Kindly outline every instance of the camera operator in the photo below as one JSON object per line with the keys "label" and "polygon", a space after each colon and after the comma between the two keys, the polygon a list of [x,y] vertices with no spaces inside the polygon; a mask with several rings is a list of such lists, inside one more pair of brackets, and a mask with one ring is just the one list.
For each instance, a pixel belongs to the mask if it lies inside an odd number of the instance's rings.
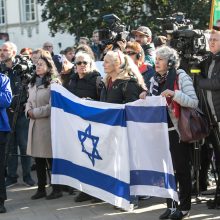
{"label": "camera operator", "polygon": [[[7,146],[9,155],[6,155],[6,158],[8,158],[7,165],[8,165],[6,182],[6,187],[12,186],[17,183],[18,174],[17,176],[18,158],[17,154],[19,145],[20,154],[22,155],[21,160],[23,175],[23,182],[29,186],[33,186],[35,183],[31,177],[30,172],[31,162],[31,158],[28,156],[26,156],[28,129],[29,121],[26,119],[24,111],[24,105],[27,100],[27,92],[25,86],[23,85],[24,81],[23,76],[24,74],[16,69],[19,65],[19,61],[20,60],[16,59],[17,47],[14,43],[10,42],[5,42],[2,46],[1,56],[2,68],[2,72],[9,77],[12,90],[13,97],[11,105],[7,110],[10,123],[12,128],[14,128],[12,135],[9,136],[8,144]],[[17,120],[14,120],[16,118],[17,116]],[[15,122],[13,126],[13,121]]]}
{"label": "camera operator", "polygon": [[5,147],[7,134],[10,130],[7,113],[6,114],[6,109],[10,104],[12,99],[12,95],[9,78],[1,73],[0,74],[0,213],[5,213],[6,211],[5,207],[4,206],[4,202],[7,198],[6,194],[5,179]]}
{"label": "camera operator", "polygon": [[[211,115],[212,120],[211,124],[217,127],[218,134],[219,132],[220,112],[220,31],[212,30],[210,34],[209,42],[210,54],[200,65],[201,69],[201,75],[199,75],[198,80],[198,88],[204,90],[205,94],[204,98],[206,99]],[[218,176],[219,179],[220,177],[220,148],[218,140],[214,134],[212,129],[210,134],[207,140],[209,142],[212,144],[215,155],[216,161],[216,169]]]}

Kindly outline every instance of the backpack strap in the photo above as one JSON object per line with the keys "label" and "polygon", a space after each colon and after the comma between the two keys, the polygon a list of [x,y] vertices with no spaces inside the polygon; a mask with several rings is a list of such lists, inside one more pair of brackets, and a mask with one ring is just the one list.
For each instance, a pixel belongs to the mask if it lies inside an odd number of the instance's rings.
{"label": "backpack strap", "polygon": [[102,84],[103,86],[102,81],[102,77],[101,76],[97,76],[96,81],[96,87],[97,97],[101,96],[100,95],[100,92],[99,92],[102,88],[103,87]]}

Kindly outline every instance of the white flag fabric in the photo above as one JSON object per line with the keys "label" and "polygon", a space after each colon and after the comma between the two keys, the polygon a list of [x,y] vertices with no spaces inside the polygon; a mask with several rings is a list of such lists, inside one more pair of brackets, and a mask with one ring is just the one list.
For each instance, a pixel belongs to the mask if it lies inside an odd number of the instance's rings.
{"label": "white flag fabric", "polygon": [[130,179],[129,156],[128,141],[125,116],[125,110],[124,105],[120,105],[104,103],[80,99],[69,92],[61,86],[57,85],[52,85],[51,90],[51,99],[52,107],[51,118],[52,140],[53,155],[52,180],[52,184],[62,184],[71,186],[126,210],[130,209]]}
{"label": "white flag fabric", "polygon": [[126,104],[126,115],[130,156],[130,177],[131,179],[130,186],[131,195],[147,195],[173,199],[178,202],[178,196],[176,190],[176,186],[171,156],[169,149],[169,142],[167,120],[166,99],[158,96],[151,96],[153,97],[148,97],[144,100],[138,100],[134,102]]}
{"label": "white flag fabric", "polygon": [[178,201],[172,163],[169,148],[167,120],[166,102],[165,98],[159,97],[147,97],[146,100],[140,100],[124,105],[99,102],[80,99],[72,94],[60,85],[53,84],[51,88],[51,101],[52,105],[51,116],[52,143],[53,153],[52,184],[62,184],[71,186],[126,210],[130,210],[130,195],[147,195],[173,199]]}

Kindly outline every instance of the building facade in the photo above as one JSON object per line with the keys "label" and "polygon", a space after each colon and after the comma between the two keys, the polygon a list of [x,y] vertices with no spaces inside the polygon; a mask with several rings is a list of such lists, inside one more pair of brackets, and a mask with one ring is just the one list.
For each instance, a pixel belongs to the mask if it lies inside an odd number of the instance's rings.
{"label": "building facade", "polygon": [[34,49],[41,48],[44,42],[48,41],[54,44],[54,52],[57,53],[69,46],[73,46],[75,42],[75,36],[67,33],[62,34],[60,33],[56,34],[54,38],[51,35],[48,26],[48,22],[42,22],[41,16],[42,8],[44,7],[37,3],[37,0],[0,0],[0,33],[8,33],[10,41],[14,42],[18,47],[18,52],[21,48],[28,47]]}

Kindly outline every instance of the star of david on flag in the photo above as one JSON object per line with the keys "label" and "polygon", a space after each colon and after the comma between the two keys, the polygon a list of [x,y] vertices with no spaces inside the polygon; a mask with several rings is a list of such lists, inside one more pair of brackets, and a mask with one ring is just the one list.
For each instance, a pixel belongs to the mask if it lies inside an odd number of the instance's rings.
{"label": "star of david on flag", "polygon": [[52,184],[59,184],[68,185],[78,189],[86,193],[126,210],[130,210],[130,203],[131,195],[147,195],[173,199],[178,202],[178,195],[176,189],[175,178],[169,148],[169,142],[167,120],[166,99],[158,96],[152,97],[123,105],[85,100],[78,98],[61,86],[55,84],[51,86],[51,104],[52,108],[51,115],[52,145],[53,149]]}
{"label": "star of david on flag", "polygon": [[[89,124],[89,125],[85,130],[85,132],[81,131],[78,131],[78,137],[81,143],[82,147],[82,152],[86,153],[91,161],[93,165],[94,167],[95,165],[95,159],[102,160],[101,156],[100,156],[98,151],[97,149],[97,145],[99,141],[99,137],[98,137],[91,135],[91,124]],[[86,142],[88,139],[92,141],[92,147],[90,146],[88,146],[88,142]],[[90,148],[92,148],[91,150],[90,152]]]}

